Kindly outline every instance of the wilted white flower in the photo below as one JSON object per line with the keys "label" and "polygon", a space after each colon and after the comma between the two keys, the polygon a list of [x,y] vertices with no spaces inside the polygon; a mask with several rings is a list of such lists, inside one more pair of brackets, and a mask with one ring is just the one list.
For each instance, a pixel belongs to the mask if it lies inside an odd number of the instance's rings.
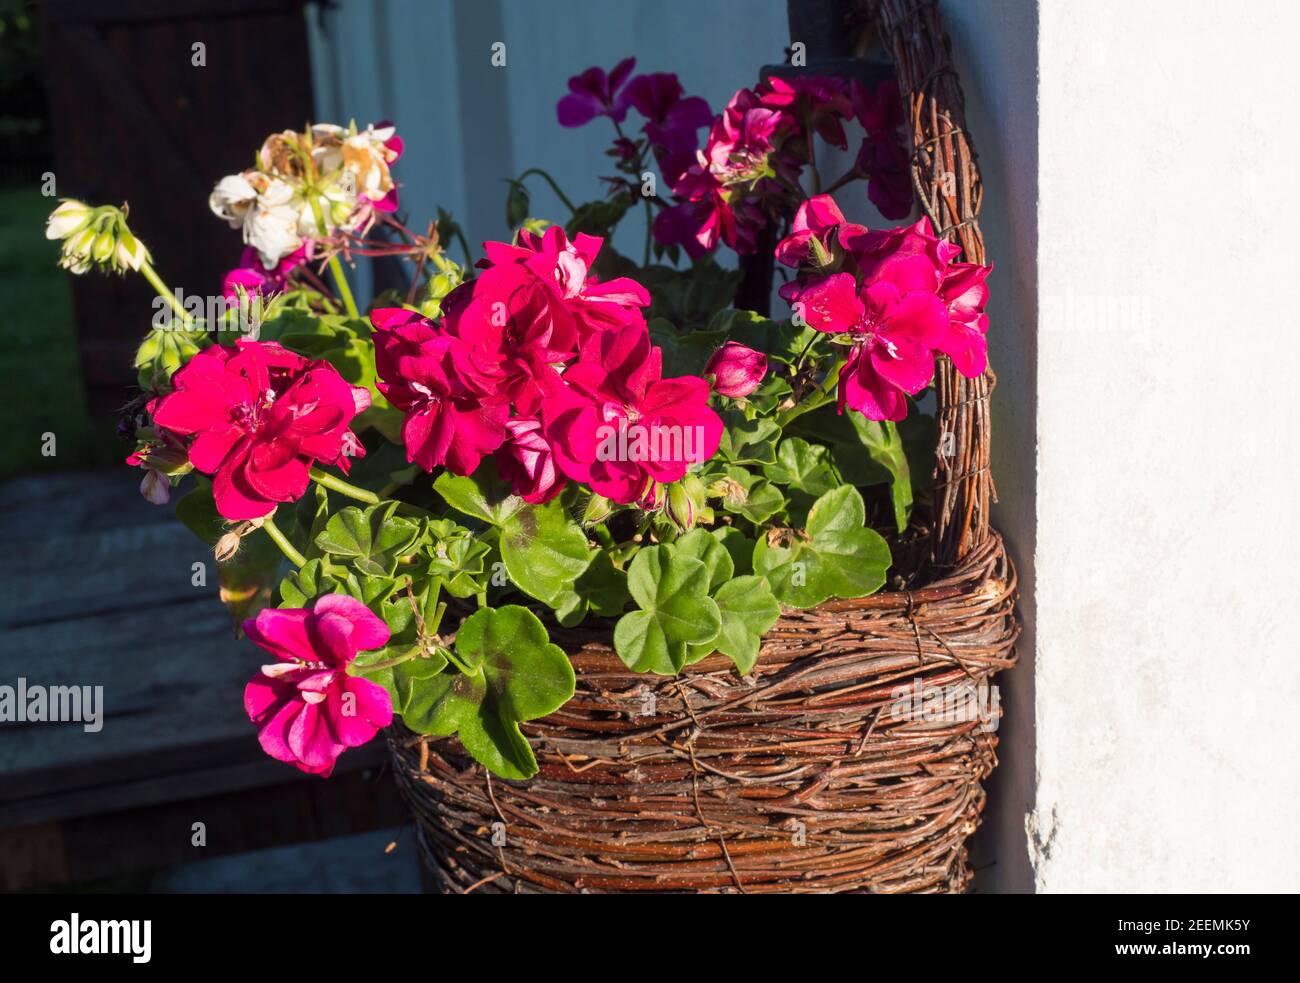
{"label": "wilted white flower", "polygon": [[386,145],[396,133],[395,127],[387,126],[376,129],[373,124],[361,131],[346,130],[334,124],[318,124],[311,129],[317,143],[312,152],[320,172],[327,174],[341,171],[343,184],[351,194],[375,201],[382,199],[394,186],[388,164],[397,158],[397,153]]}
{"label": "wilted white flower", "polygon": [[299,233],[302,204],[295,201],[295,190],[284,182],[272,178],[264,190],[259,194],[243,220],[243,237],[245,242],[257,250],[264,266],[272,270],[281,258],[299,248],[302,243]]}
{"label": "wilted white flower", "polygon": [[234,174],[222,178],[215,187],[209,198],[210,209],[219,217],[227,221],[232,228],[240,228],[257,197],[257,191],[247,177],[243,174]]}

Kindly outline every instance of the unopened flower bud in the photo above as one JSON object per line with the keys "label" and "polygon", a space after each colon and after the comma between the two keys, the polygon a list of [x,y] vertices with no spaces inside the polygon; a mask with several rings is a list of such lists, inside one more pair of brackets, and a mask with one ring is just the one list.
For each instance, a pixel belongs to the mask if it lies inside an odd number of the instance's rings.
{"label": "unopened flower bud", "polygon": [[106,230],[97,236],[91,249],[91,256],[96,262],[103,263],[111,258],[117,245],[111,232]]}
{"label": "unopened flower bud", "polygon": [[668,488],[666,499],[665,514],[668,519],[679,531],[684,532],[693,528],[696,518],[696,509],[694,499],[681,482],[671,484]]}
{"label": "unopened flower bud", "polygon": [[239,549],[241,538],[237,532],[230,531],[220,537],[214,549],[214,557],[218,563],[225,562],[233,557]]}
{"label": "unopened flower bud", "polygon": [[713,389],[721,395],[736,398],[747,396],[757,389],[767,371],[767,356],[734,341],[727,341],[709,360],[705,367],[705,375],[713,377]]}
{"label": "unopened flower bud", "polygon": [[74,199],[64,199],[49,217],[45,234],[47,239],[66,239],[88,225],[93,213],[89,206],[82,202]]}
{"label": "unopened flower bud", "polygon": [[652,478],[648,478],[641,495],[637,503],[639,508],[647,512],[657,512],[663,508],[666,496],[664,487]]}
{"label": "unopened flower bud", "polygon": [[140,489],[142,495],[146,500],[155,505],[166,505],[170,499],[170,483],[166,477],[158,471],[151,468],[147,468],[141,482]]}
{"label": "unopened flower bud", "polygon": [[583,525],[591,527],[602,522],[613,512],[612,504],[609,499],[601,495],[593,494],[585,507],[582,519]]}

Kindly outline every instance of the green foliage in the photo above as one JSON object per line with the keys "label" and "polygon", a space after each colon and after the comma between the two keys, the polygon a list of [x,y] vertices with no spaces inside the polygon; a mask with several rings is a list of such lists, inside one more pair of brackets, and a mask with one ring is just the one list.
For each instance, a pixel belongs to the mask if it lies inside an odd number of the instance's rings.
{"label": "green foliage", "polygon": [[853,598],[870,594],[883,585],[891,557],[888,545],[880,535],[865,526],[865,507],[860,493],[852,485],[842,485],[820,496],[809,511],[805,529],[773,530],[756,543],[753,562],[755,572],[767,577],[778,600],[783,604],[800,608],[811,607],[832,597]]}
{"label": "green foliage", "polygon": [[407,726],[419,733],[442,737],[456,735],[470,754],[496,775],[509,779],[527,779],[537,772],[536,759],[518,724],[547,715],[562,706],[574,694],[574,672],[562,649],[551,643],[543,623],[528,609],[513,605],[498,609],[482,608],[466,619],[457,632],[454,665],[433,673],[425,665],[396,675],[394,682],[397,699],[395,704]]}
{"label": "green foliage", "polygon": [[420,526],[414,521],[395,515],[399,502],[392,500],[363,509],[350,505],[331,516],[322,532],[316,537],[315,545],[325,553],[348,560],[361,574],[381,578],[393,576],[400,558],[410,554],[420,535]]}
{"label": "green foliage", "polygon": [[591,564],[592,553],[585,533],[558,498],[542,505],[529,504],[511,493],[489,460],[473,476],[463,477],[444,473],[434,482],[434,488],[452,508],[496,528],[498,532],[501,558],[511,582],[523,592],[543,602],[571,613],[575,608],[575,583]]}
{"label": "green foliage", "polygon": [[722,626],[722,618],[717,603],[709,596],[710,572],[703,561],[677,551],[669,544],[642,549],[632,561],[628,573],[628,589],[639,610],[625,614],[615,626],[614,639],[616,652],[629,668],[667,675],[675,674],[686,664],[689,646],[707,644],[716,638]]}

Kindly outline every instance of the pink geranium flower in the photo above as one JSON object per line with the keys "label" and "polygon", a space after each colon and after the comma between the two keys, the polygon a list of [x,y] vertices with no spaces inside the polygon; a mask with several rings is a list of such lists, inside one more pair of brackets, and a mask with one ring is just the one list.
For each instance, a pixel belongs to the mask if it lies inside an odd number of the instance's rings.
{"label": "pink geranium flower", "polygon": [[911,165],[906,149],[899,143],[888,138],[877,138],[869,135],[863,142],[856,160],[856,167],[868,177],[868,198],[885,218],[893,220],[904,218],[912,211],[913,195]]}
{"label": "pink geranium flower", "polygon": [[318,460],[348,470],[350,457],[364,456],[364,447],[348,427],[355,416],[370,406],[369,390],[349,385],[328,362],[303,358],[274,343],[241,339],[232,346],[214,345],[200,352],[172,377],[174,391],[160,400],[153,412],[155,423],[171,433],[194,438],[188,449],[189,461],[197,470],[214,476],[213,489],[217,509],[226,519],[243,520],[266,516],[280,503],[296,501],[308,488],[310,467]]}
{"label": "pink geranium flower", "polygon": [[309,260],[310,241],[280,259],[271,271],[265,268],[256,249],[247,246],[242,252],[238,266],[227,273],[223,281],[223,295],[228,298],[237,297],[240,286],[248,294],[259,294],[266,296],[287,290],[292,273]]}
{"label": "pink geranium flower", "polygon": [[924,258],[914,257],[909,263],[891,267],[891,279],[881,279],[858,288],[851,273],[838,273],[811,283],[800,295],[805,321],[819,331],[849,334],[854,343],[839,380],[839,408],[847,406],[874,420],[902,420],[908,411],[903,393],[915,394],[929,384],[934,372],[933,347],[948,333],[948,313],[932,286],[932,273]]}
{"label": "pink geranium flower", "polygon": [[542,402],[543,431],[561,470],[570,478],[588,484],[594,491],[618,503],[636,502],[651,479],[666,484],[681,479],[690,465],[710,458],[718,448],[723,428],[722,420],[708,407],[709,385],[702,377],[661,378],[661,354],[643,330],[629,327],[589,336],[578,360],[564,372],[563,384]]}
{"label": "pink geranium flower", "polygon": [[484,392],[498,394],[524,414],[534,413],[542,396],[557,384],[556,366],[572,358],[579,344],[578,327],[572,312],[546,281],[522,263],[505,263],[485,269],[478,278],[458,288],[445,302],[444,333],[462,343],[450,349],[458,372]]}
{"label": "pink geranium flower", "polygon": [[461,370],[470,360],[462,342],[438,330],[429,320],[403,308],[382,308],[371,311],[379,389],[392,404],[406,415],[402,433],[408,460],[431,472],[435,467],[444,465],[456,474],[467,475],[476,470],[483,456],[495,450],[506,438],[507,401],[480,388]]}
{"label": "pink geranium flower", "polygon": [[863,226],[847,222],[831,195],[822,194],[807,200],[800,205],[792,222],[790,234],[778,244],[775,255],[778,261],[790,267],[815,266],[819,249],[821,255],[829,259],[836,244],[851,247],[855,240],[868,232]]}
{"label": "pink geranium flower", "polygon": [[807,124],[827,142],[841,149],[848,147],[842,120],[852,118],[853,105],[843,82],[833,78],[820,76],[796,76],[788,79],[773,75],[760,86],[758,97],[762,105],[779,110],[802,128]]}
{"label": "pink geranium flower", "polygon": [[743,189],[729,190],[708,170],[698,164],[691,167],[673,189],[675,194],[685,200],[660,212],[653,225],[653,235],[662,245],[681,245],[692,259],[698,258],[715,249],[720,241],[741,254],[752,253],[756,247],[758,233],[763,229],[766,220],[757,202],[744,196]]}
{"label": "pink geranium flower", "polygon": [[367,742],[392,721],[393,711],[389,694],[375,682],[349,675],[346,670],[359,651],[381,648],[390,640],[390,628],[361,602],[345,595],[335,594],[320,597],[310,609],[265,609],[242,626],[249,639],[276,658],[248,682],[245,691],[245,710],[258,729],[260,746],[274,759],[291,763],[304,772],[328,777],[342,752]]}
{"label": "pink geranium flower", "polygon": [[712,113],[707,102],[699,97],[685,97],[677,76],[672,73],[655,73],[637,76],[629,83],[626,91],[629,102],[647,121],[643,129],[649,141],[664,180],[670,186],[674,185],[694,161],[698,143],[697,130],[711,123]]}
{"label": "pink geranium flower", "polygon": [[554,295],[573,318],[578,331],[577,343],[591,333],[625,325],[645,326],[640,308],[649,306],[651,299],[645,287],[630,278],[622,277],[601,282],[592,272],[604,239],[580,232],[570,243],[562,226],[551,226],[540,236],[526,230],[520,230],[517,246],[491,242],[484,244],[489,264],[495,266],[516,263],[523,265],[551,288]]}
{"label": "pink geranium flower", "polygon": [[538,504],[548,501],[560,492],[566,484],[564,477],[558,473],[551,448],[542,431],[542,424],[538,419],[516,418],[508,421],[506,425],[510,435],[509,440],[497,451],[495,459],[500,476],[511,484],[513,492],[528,502]]}
{"label": "pink geranium flower", "polygon": [[617,64],[608,75],[600,67],[593,67],[568,80],[569,93],[562,98],[557,105],[557,118],[561,126],[572,128],[582,126],[599,116],[606,116],[620,123],[625,119],[629,102],[627,94],[623,87],[635,66],[635,58],[627,58]]}
{"label": "pink geranium flower", "polygon": [[984,312],[989,294],[986,279],[993,268],[969,263],[953,263],[946,271],[939,293],[949,312],[949,329],[936,340],[935,347],[949,355],[958,371],[969,378],[982,374],[987,366],[987,339],[988,319]]}
{"label": "pink geranium flower", "polygon": [[896,79],[887,79],[878,84],[873,90],[856,80],[851,81],[850,93],[854,114],[866,132],[873,135],[892,134],[902,126],[905,117],[899,88]]}

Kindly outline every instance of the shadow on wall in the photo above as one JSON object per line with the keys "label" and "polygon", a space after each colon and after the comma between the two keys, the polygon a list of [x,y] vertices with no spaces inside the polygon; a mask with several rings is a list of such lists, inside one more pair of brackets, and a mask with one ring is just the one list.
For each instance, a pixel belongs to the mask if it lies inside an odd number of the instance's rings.
{"label": "shadow on wall", "polygon": [[999,679],[1003,717],[999,730],[999,766],[986,784],[989,797],[984,823],[972,841],[972,864],[977,873],[973,889],[983,893],[1032,892],[1035,888],[1033,853],[1041,847],[1030,842],[1027,826],[1035,798],[1036,745],[1034,700],[1037,396],[1037,143],[1038,7],[1022,0],[950,0],[942,5],[957,70],[965,90],[967,114],[985,189],[980,221],[995,272],[990,279],[990,359],[999,379],[993,401],[993,468],[999,500],[993,522],[1006,540],[1018,571],[1022,633],[1018,646],[1019,666]]}

